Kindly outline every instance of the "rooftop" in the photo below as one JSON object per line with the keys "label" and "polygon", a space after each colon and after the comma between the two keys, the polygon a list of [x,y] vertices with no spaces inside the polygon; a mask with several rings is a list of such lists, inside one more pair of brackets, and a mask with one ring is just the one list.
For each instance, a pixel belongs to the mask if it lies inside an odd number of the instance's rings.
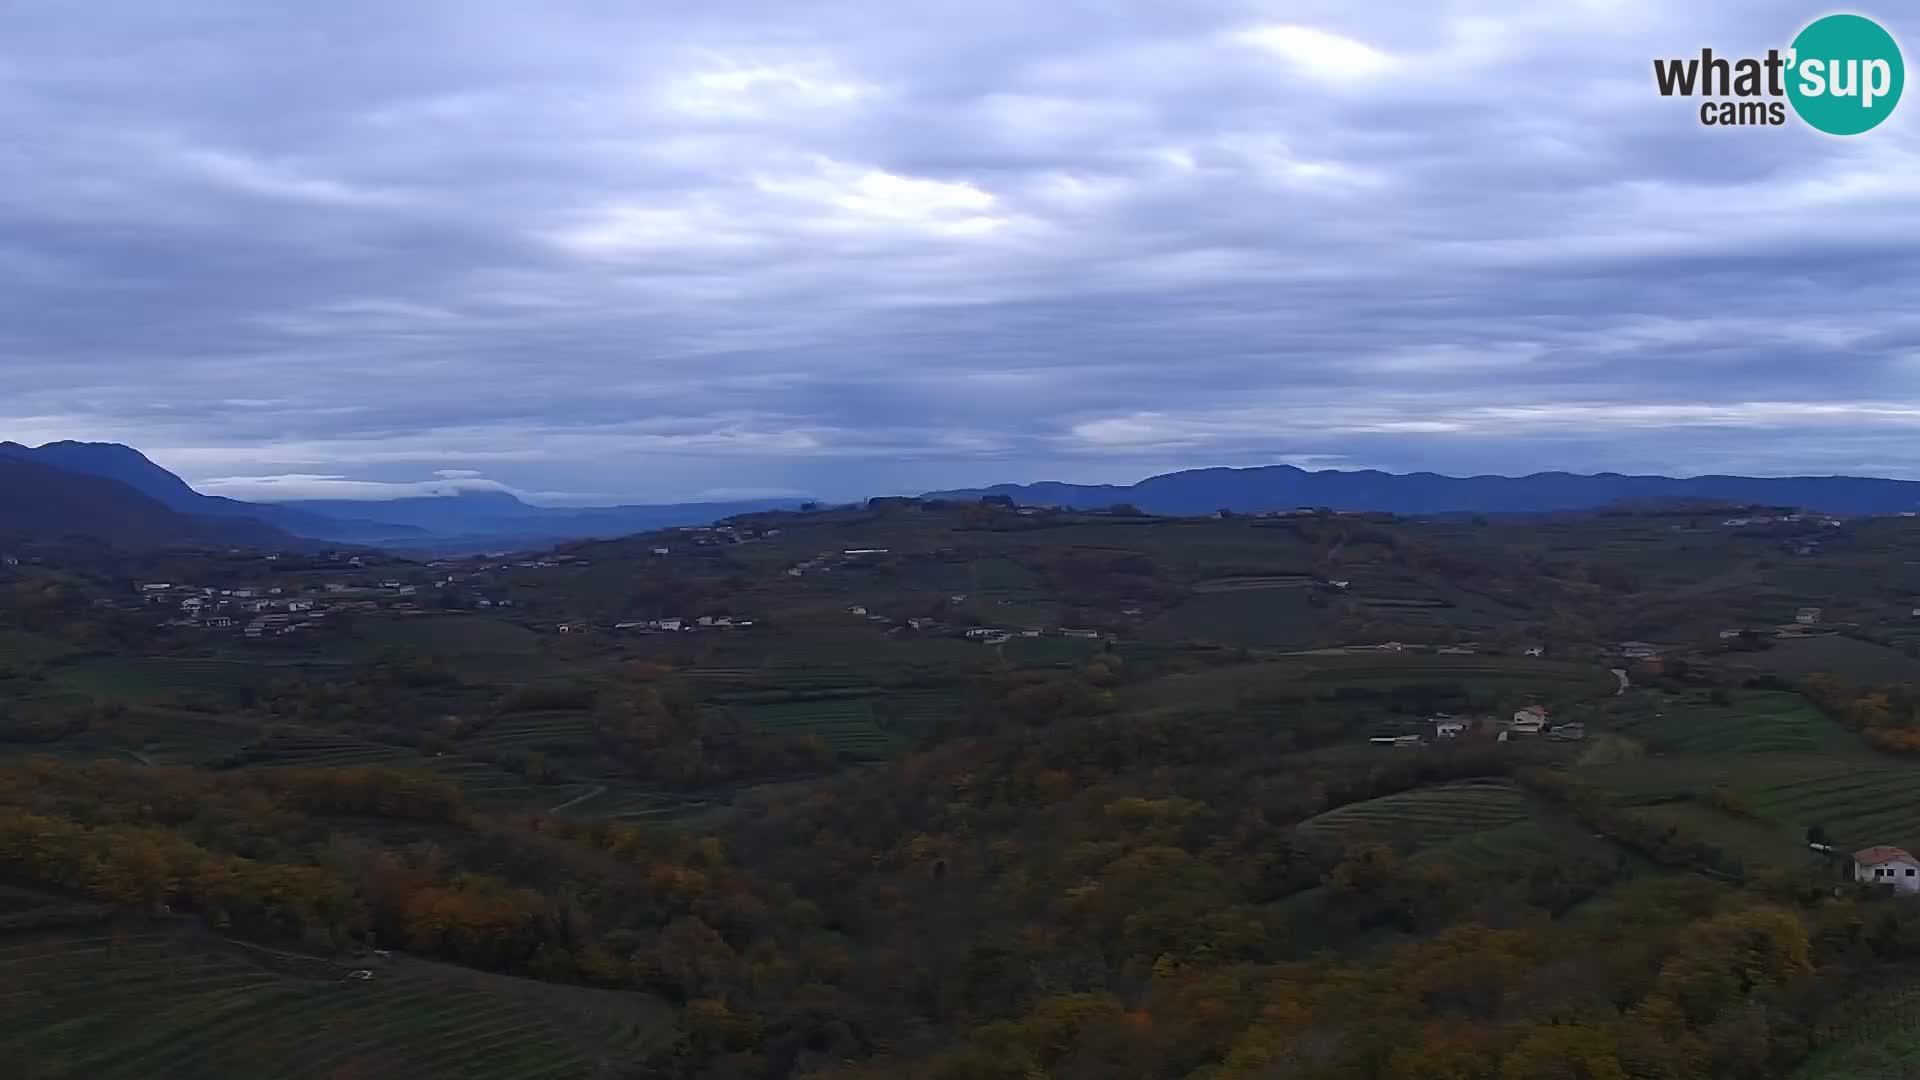
{"label": "rooftop", "polygon": [[1854,853],[1854,861],[1861,865],[1873,865],[1898,860],[1913,862],[1920,862],[1904,849],[1888,845],[1877,845],[1862,849]]}

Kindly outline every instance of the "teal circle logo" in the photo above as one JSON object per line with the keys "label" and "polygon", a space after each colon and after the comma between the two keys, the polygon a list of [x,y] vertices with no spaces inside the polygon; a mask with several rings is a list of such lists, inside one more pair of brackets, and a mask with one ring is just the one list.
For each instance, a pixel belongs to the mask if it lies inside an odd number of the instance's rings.
{"label": "teal circle logo", "polygon": [[1787,95],[1796,113],[1812,128],[1831,135],[1848,136],[1870,131],[1888,117],[1900,99],[1904,84],[1904,61],[1898,45],[1890,34],[1874,21],[1851,13],[1821,17],[1801,30],[1790,45]]}

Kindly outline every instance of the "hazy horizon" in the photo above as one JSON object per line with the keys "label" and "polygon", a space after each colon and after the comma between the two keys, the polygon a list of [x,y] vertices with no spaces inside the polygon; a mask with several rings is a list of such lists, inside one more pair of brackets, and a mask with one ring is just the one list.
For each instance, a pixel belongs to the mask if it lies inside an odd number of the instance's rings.
{"label": "hazy horizon", "polygon": [[[134,444],[205,492],[244,498],[382,497],[449,485],[499,486],[547,503],[598,504],[893,493],[1040,480],[1122,484],[1179,468],[1276,464],[1461,475],[1539,471],[1920,477],[1920,317],[1910,312],[1920,197],[1915,105],[1850,140],[1788,126],[1715,130],[1653,88],[1654,58],[1778,47],[1822,8],[1784,3],[1672,6],[1637,0],[1392,7],[1201,0],[1151,5],[930,2],[907,12],[869,0],[793,5],[748,0],[675,10],[574,0],[523,8],[359,0],[295,11],[236,1],[15,5],[0,36],[0,108],[20,153],[0,160],[0,349],[8,381],[0,432],[25,442],[88,438]],[[1920,13],[1873,11],[1898,37],[1920,40]]]}

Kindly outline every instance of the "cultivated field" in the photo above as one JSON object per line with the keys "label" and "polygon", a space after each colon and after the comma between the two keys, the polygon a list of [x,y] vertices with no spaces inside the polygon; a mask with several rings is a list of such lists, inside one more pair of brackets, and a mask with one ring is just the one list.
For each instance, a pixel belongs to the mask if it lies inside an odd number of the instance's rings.
{"label": "cultivated field", "polygon": [[1612,793],[1623,805],[1651,805],[1684,797],[1703,798],[1716,787],[1726,787],[1764,819],[1802,835],[1805,827],[1820,824],[1842,848],[1884,844],[1912,847],[1920,844],[1920,765],[1881,756],[1823,756],[1768,754],[1675,756],[1580,769],[1576,776]]}
{"label": "cultivated field", "polygon": [[366,652],[376,654],[383,651],[400,650],[443,656],[529,656],[537,653],[539,637],[535,633],[511,622],[483,616],[445,615],[404,619],[362,619],[356,626],[356,634]]}
{"label": "cultivated field", "polygon": [[817,735],[836,753],[856,758],[876,759],[888,756],[894,748],[896,738],[877,724],[870,701],[864,696],[819,700],[779,702],[733,706],[733,714],[755,730],[793,736]]}
{"label": "cultivated field", "polygon": [[1830,1040],[1815,1050],[1791,1075],[1790,1080],[1906,1080],[1915,1075],[1914,1062],[1920,1058],[1920,986],[1906,985],[1881,992],[1848,1011],[1849,1021],[1838,1030],[1828,1033]]}
{"label": "cultivated field", "polygon": [[1776,692],[1736,691],[1729,695],[1728,704],[1717,705],[1703,695],[1637,697],[1629,707],[1608,718],[1607,727],[1645,743],[1650,751],[1669,753],[1829,753],[1846,754],[1860,751],[1859,740],[1833,723],[1798,694]]}
{"label": "cultivated field", "polygon": [[1822,672],[1860,683],[1908,682],[1920,680],[1920,661],[1897,649],[1844,636],[1830,635],[1810,638],[1779,640],[1763,651],[1737,654],[1727,658],[1729,665],[1790,676]]}
{"label": "cultivated field", "polygon": [[1486,780],[1419,789],[1348,805],[1310,819],[1299,826],[1305,833],[1329,840],[1354,836],[1389,842],[1408,849],[1426,848],[1523,822],[1534,812],[1531,802],[1525,794],[1505,781]]}
{"label": "cultivated field", "polygon": [[[348,968],[304,958],[258,962],[250,951],[169,931],[101,930],[0,939],[0,1038],[13,1076],[137,1080],[166,1076],[235,1078],[426,1077],[555,1080],[592,1077],[601,1062],[631,1061],[659,1034],[659,1005],[650,998],[545,986],[497,977],[442,977],[436,965],[380,966],[367,981],[345,979]],[[583,1015],[572,999],[545,1004],[542,994],[590,993],[601,1000],[601,1015],[589,1023],[564,1021],[561,1010]],[[631,1021],[623,1027],[614,1018],[624,1006]]]}

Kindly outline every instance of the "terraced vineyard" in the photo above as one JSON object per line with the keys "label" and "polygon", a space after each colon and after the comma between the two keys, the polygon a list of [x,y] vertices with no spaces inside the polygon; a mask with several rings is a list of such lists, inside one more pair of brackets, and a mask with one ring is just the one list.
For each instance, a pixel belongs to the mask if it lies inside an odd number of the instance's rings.
{"label": "terraced vineyard", "polygon": [[207,658],[161,657],[129,657],[85,660],[55,668],[50,681],[59,688],[100,698],[137,699],[160,693],[188,691],[207,693],[230,692],[286,674],[296,674],[303,665],[259,660],[247,661]]}
{"label": "terraced vineyard", "polygon": [[592,716],[583,712],[540,712],[517,714],[497,719],[461,742],[461,750],[468,752],[487,752],[538,751],[550,754],[591,753],[595,747]]}
{"label": "terraced vineyard", "polygon": [[594,820],[626,820],[658,825],[678,825],[691,818],[727,808],[720,804],[675,793],[615,783],[596,783],[544,789],[550,792],[565,792],[578,786],[580,794],[563,799],[556,794],[548,807],[567,817]]}
{"label": "terraced vineyard", "polygon": [[941,723],[964,715],[967,706],[958,691],[943,689],[915,689],[883,693],[878,708],[885,710],[889,725],[898,738],[917,739],[936,729]]}
{"label": "terraced vineyard", "polygon": [[733,707],[735,715],[752,728],[766,732],[797,736],[818,735],[834,752],[857,758],[876,759],[887,757],[895,747],[895,737],[877,725],[869,699],[862,697],[810,701],[781,702]]}
{"label": "terraced vineyard", "polygon": [[538,651],[538,635],[522,626],[500,619],[483,616],[452,615],[404,619],[368,619],[356,629],[366,651],[374,653],[395,648],[444,656],[528,656]]}
{"label": "terraced vineyard", "polygon": [[585,783],[539,785],[531,782],[522,775],[478,758],[449,753],[426,757],[404,747],[358,740],[349,735],[316,730],[280,731],[270,740],[249,749],[250,765],[258,767],[330,767],[377,765],[428,770],[442,775],[458,784],[470,802],[479,807],[547,808],[592,790],[593,785]]}
{"label": "terraced vineyard", "polygon": [[1608,722],[1610,728],[1646,743],[1651,750],[1675,753],[1845,753],[1859,750],[1859,742],[1798,695],[1774,692],[1744,692],[1734,695],[1726,706],[1695,699],[1670,699],[1648,707],[1637,707]]}
{"label": "terraced vineyard", "polygon": [[1460,835],[1425,849],[1413,858],[1416,863],[1431,862],[1492,872],[1527,864],[1530,860],[1555,861],[1578,855],[1601,861],[1611,861],[1616,855],[1616,849],[1570,819],[1556,814],[1544,807],[1537,807],[1529,818]]}
{"label": "terraced vineyard", "polygon": [[1814,824],[1823,825],[1835,843],[1845,846],[1888,844],[1910,847],[1920,843],[1920,765],[1878,756],[1765,755],[1709,755],[1663,758],[1579,769],[1578,777],[1611,793],[1623,805],[1644,805],[1685,796],[1702,797],[1718,785],[1726,787],[1766,819],[1797,831]]}
{"label": "terraced vineyard", "polygon": [[166,932],[122,932],[13,938],[0,943],[0,1042],[44,1077],[141,1080],[159,1076],[231,1077],[493,1077],[544,1080],[591,1077],[601,1062],[631,1061],[660,1035],[660,1006],[651,998],[556,987],[493,976],[443,974],[439,966],[404,962],[365,981],[345,980],[345,970],[315,959],[263,967],[241,950]]}
{"label": "terraced vineyard", "polygon": [[314,729],[283,730],[249,748],[250,764],[266,766],[297,766],[328,767],[384,764],[403,759],[415,759],[418,755],[406,748],[361,740],[350,735]]}
{"label": "terraced vineyard", "polygon": [[1532,815],[1532,806],[1524,794],[1506,781],[1484,780],[1415,790],[1352,804],[1321,814],[1301,824],[1299,828],[1311,835],[1334,840],[1355,833],[1409,848],[1425,848],[1526,821]]}

